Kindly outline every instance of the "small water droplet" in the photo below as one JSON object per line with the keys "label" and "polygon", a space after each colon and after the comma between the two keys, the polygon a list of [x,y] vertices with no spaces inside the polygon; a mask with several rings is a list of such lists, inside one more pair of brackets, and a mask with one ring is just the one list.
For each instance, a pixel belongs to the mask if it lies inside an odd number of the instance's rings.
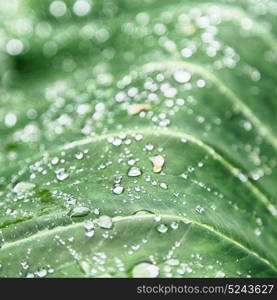
{"label": "small water droplet", "polygon": [[17,120],[17,119],[16,115],[12,113],[8,113],[5,117],[4,120],[5,126],[10,128],[14,126],[16,124]]}
{"label": "small water droplet", "polygon": [[200,212],[200,214],[204,212],[205,209],[201,206],[199,205],[197,205],[195,209],[199,214]]}
{"label": "small water droplet", "polygon": [[178,259],[169,259],[168,261],[167,259],[167,264],[172,266],[176,266],[180,264],[178,263],[180,263]]}
{"label": "small water droplet", "polygon": [[58,164],[59,162],[59,158],[58,157],[54,157],[51,161],[51,164],[54,165]]}
{"label": "small water droplet", "polygon": [[84,153],[82,152],[78,152],[75,154],[75,158],[79,160],[80,160],[84,157]]}
{"label": "small water droplet", "polygon": [[261,234],[261,230],[258,228],[256,228],[254,232],[256,236],[260,236]]}
{"label": "small water droplet", "polygon": [[175,230],[178,229],[179,225],[178,222],[172,222],[170,226],[171,226],[171,228]]}
{"label": "small water droplet", "polygon": [[224,278],[225,277],[225,273],[221,271],[218,271],[215,276],[217,278]]}
{"label": "small water droplet", "polygon": [[168,185],[165,183],[160,183],[160,187],[164,189],[168,189]]}
{"label": "small water droplet", "polygon": [[62,168],[57,170],[56,171],[56,178],[60,181],[62,181],[69,177],[69,174],[64,170],[66,169]]}
{"label": "small water droplet", "polygon": [[148,151],[152,151],[154,149],[154,145],[150,144],[146,144],[148,145],[145,145],[144,149]]}
{"label": "small water droplet", "polygon": [[124,187],[122,186],[116,186],[114,187],[113,187],[112,191],[113,193],[118,195],[123,193],[124,189]]}
{"label": "small water droplet", "polygon": [[137,211],[133,214],[136,215],[146,215],[155,214],[153,212],[146,210],[142,210],[144,209]]}
{"label": "small water droplet", "polygon": [[159,224],[157,228],[158,232],[162,233],[166,233],[168,231],[168,227],[164,224],[160,224],[160,226]]}

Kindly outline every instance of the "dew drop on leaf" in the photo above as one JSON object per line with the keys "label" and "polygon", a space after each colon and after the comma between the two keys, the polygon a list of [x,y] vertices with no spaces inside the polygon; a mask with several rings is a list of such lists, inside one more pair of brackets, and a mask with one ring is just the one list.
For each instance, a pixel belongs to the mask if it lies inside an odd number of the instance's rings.
{"label": "dew drop on leaf", "polygon": [[113,222],[111,217],[107,216],[102,216],[97,219],[97,224],[102,228],[107,229],[111,229],[113,225]]}
{"label": "dew drop on leaf", "polygon": [[82,217],[88,215],[90,213],[90,209],[88,207],[82,206],[77,206],[79,207],[75,207],[71,210],[70,215],[72,217]]}
{"label": "dew drop on leaf", "polygon": [[84,153],[82,152],[78,152],[75,154],[75,158],[79,160],[80,160],[84,157]]}
{"label": "dew drop on leaf", "polygon": [[160,187],[163,189],[168,189],[168,185],[166,183],[162,182],[161,184],[160,182]]}
{"label": "dew drop on leaf", "polygon": [[22,181],[22,182],[17,183],[13,188],[13,192],[19,194],[24,193],[31,190],[35,187],[35,184],[27,182]]}
{"label": "dew drop on leaf", "polygon": [[178,222],[172,222],[170,225],[171,228],[175,230],[178,229],[179,226]]}
{"label": "dew drop on leaf", "polygon": [[55,165],[59,163],[59,158],[58,157],[54,157],[53,159],[52,157],[51,164],[54,165]]}
{"label": "dew drop on leaf", "polygon": [[59,168],[61,169],[56,170],[56,178],[60,181],[62,181],[68,178],[69,176],[69,175],[65,170],[64,168]]}
{"label": "dew drop on leaf", "polygon": [[124,187],[119,185],[114,187],[113,186],[112,192],[117,195],[119,195],[123,193],[124,189]]}
{"label": "dew drop on leaf", "polygon": [[195,208],[196,212],[197,212],[201,214],[203,213],[205,209],[201,206],[199,205],[198,204]]}
{"label": "dew drop on leaf", "polygon": [[135,278],[156,278],[159,274],[159,267],[155,265],[146,262],[142,262],[134,266],[134,267],[132,270],[132,277]]}
{"label": "dew drop on leaf", "polygon": [[142,173],[140,169],[141,168],[135,167],[131,167],[128,171],[128,176],[132,177],[136,177],[141,175]]}
{"label": "dew drop on leaf", "polygon": [[168,227],[164,224],[161,224],[157,226],[157,228],[158,232],[162,233],[166,233],[168,231]]}

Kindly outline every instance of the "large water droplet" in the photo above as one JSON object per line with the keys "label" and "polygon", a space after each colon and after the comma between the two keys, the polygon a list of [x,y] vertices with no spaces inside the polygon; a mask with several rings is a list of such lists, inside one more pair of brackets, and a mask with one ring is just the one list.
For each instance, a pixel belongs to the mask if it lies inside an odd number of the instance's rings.
{"label": "large water droplet", "polygon": [[137,278],[154,278],[158,276],[159,274],[159,267],[155,265],[149,263],[143,262],[144,263],[140,263],[135,266],[132,271],[132,277]]}
{"label": "large water droplet", "polygon": [[136,177],[141,175],[142,174],[141,170],[137,167],[131,167],[128,172],[128,176],[132,177]]}
{"label": "large water droplet", "polygon": [[27,182],[22,182],[24,181],[17,183],[13,188],[13,192],[18,194],[27,192],[28,191],[29,191],[35,187],[35,184]]}
{"label": "large water droplet", "polygon": [[79,207],[75,207],[71,210],[70,215],[72,217],[82,217],[88,215],[90,213],[90,209],[87,207],[81,206],[77,206]]}
{"label": "large water droplet", "polygon": [[97,224],[102,228],[107,229],[111,229],[113,225],[113,222],[111,217],[107,216],[102,216],[97,220]]}
{"label": "large water droplet", "polygon": [[191,74],[188,72],[180,70],[179,70],[175,72],[174,75],[173,74],[175,80],[179,83],[184,83],[188,82],[191,78]]}

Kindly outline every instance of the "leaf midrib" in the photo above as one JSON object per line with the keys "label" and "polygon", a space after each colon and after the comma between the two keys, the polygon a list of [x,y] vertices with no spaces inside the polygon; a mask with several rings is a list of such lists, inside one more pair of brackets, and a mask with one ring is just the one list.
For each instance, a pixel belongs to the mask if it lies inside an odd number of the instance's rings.
{"label": "leaf midrib", "polygon": [[[232,244],[240,248],[249,255],[256,257],[260,261],[265,264],[269,267],[275,272],[277,272],[277,267],[271,262],[267,259],[261,256],[256,252],[250,249],[234,239],[228,236],[223,233],[218,231],[213,227],[209,225],[188,218],[182,217],[176,215],[162,214],[158,215],[164,219],[171,219],[177,221],[181,221],[193,224],[200,227],[205,229],[214,234],[218,236]],[[84,226],[85,220],[84,222],[76,223],[64,226],[58,226],[50,230],[46,230],[40,231],[28,237],[4,244],[1,249],[0,252],[7,249],[12,247],[16,247],[20,244],[54,234],[56,232],[66,231],[75,228]],[[141,220],[156,217],[152,214],[146,214],[144,215],[117,216],[112,218],[112,222],[115,223],[119,222]]]}
{"label": "leaf midrib", "polygon": [[[211,155],[214,159],[218,161],[236,178],[235,174],[239,169],[233,165],[218,153],[209,145],[205,143],[201,140],[195,137],[184,132],[170,129],[155,129],[146,127],[142,129],[132,130],[128,130],[117,132],[112,132],[108,134],[102,135],[86,138],[66,144],[59,149],[61,150],[65,150],[88,144],[99,141],[101,141],[113,136],[118,136],[122,134],[130,135],[135,133],[139,133],[143,135],[163,135],[170,136],[174,138],[185,138],[203,149]],[[271,213],[269,206],[274,205],[262,191],[249,180],[245,182],[241,182],[241,184],[246,186],[266,207],[269,212]]]}

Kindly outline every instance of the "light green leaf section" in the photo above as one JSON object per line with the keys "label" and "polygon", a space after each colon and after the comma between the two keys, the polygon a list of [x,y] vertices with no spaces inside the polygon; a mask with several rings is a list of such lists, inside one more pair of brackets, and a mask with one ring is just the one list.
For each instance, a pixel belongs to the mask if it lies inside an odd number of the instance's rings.
{"label": "light green leaf section", "polygon": [[[82,17],[74,0],[65,1],[59,11],[52,1],[23,0],[1,5],[0,79],[0,139],[0,277],[277,277],[277,242],[276,155],[277,151],[276,118],[277,45],[276,30],[276,1],[249,0],[245,1],[127,1],[123,0],[87,2],[90,8]],[[155,170],[153,164],[156,156],[164,159],[160,172]]]}

